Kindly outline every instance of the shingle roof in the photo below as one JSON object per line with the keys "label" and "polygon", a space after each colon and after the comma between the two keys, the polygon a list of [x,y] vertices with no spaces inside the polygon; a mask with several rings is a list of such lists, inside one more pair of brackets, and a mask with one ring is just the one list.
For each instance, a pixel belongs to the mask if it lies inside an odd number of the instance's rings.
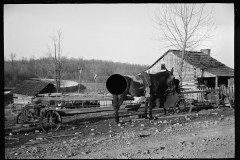
{"label": "shingle roof", "polygon": [[46,82],[42,81],[26,80],[24,81],[15,87],[12,91],[12,93],[21,94],[23,95],[34,96],[41,92],[45,87],[49,85],[53,85],[53,84]]}
{"label": "shingle roof", "polygon": [[[231,68],[218,61],[210,56],[201,52],[186,52],[184,56],[184,60],[197,68],[204,69],[204,70],[217,76],[234,76],[234,69]],[[169,50],[163,54],[155,63],[148,68],[149,69],[153,66],[167,54],[170,52],[171,52],[177,56],[180,57],[180,53],[182,53],[178,50]]]}

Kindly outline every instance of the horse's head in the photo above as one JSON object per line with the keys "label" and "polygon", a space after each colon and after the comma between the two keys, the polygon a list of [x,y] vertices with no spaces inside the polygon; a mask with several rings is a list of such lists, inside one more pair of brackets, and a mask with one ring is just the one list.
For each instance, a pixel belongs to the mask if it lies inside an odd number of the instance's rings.
{"label": "horse's head", "polygon": [[169,70],[169,76],[167,80],[167,85],[169,89],[170,92],[175,91],[176,88],[175,83],[175,76],[173,74],[173,67],[170,72]]}

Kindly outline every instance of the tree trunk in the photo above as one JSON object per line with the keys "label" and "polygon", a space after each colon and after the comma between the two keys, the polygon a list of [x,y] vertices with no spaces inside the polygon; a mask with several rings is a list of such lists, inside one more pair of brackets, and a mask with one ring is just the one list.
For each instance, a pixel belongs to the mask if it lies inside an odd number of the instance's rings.
{"label": "tree trunk", "polygon": [[56,92],[58,93],[59,92],[58,83],[58,65],[57,61],[56,48],[56,44],[54,43],[55,59],[55,74],[56,88]]}
{"label": "tree trunk", "polygon": [[180,85],[182,85],[183,79],[183,70],[184,58],[185,50],[184,48],[181,52],[180,66],[178,67],[180,67],[179,72]]}

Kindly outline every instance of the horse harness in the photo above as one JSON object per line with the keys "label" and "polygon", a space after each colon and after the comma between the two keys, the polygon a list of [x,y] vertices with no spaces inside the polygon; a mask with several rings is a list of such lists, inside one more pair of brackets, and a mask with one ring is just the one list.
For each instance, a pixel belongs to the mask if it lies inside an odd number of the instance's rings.
{"label": "horse harness", "polygon": [[[134,76],[129,76],[133,81],[138,82],[143,84],[144,94],[146,98],[150,97],[150,86],[152,85],[151,82],[150,77],[148,73],[144,71],[140,72],[138,75]],[[172,91],[169,88],[168,86],[168,88],[165,92],[164,95],[166,95]],[[168,80],[168,83],[171,83],[170,85],[173,85],[171,84],[173,83]],[[140,89],[143,87],[138,88]],[[169,78],[171,76],[170,74]]]}
{"label": "horse harness", "polygon": [[[150,97],[150,86],[152,85],[151,83],[149,74],[146,72],[143,71],[139,73],[139,77],[143,80],[144,90],[145,97]],[[170,89],[169,86],[165,92],[164,92],[163,96],[165,96],[172,92],[173,92],[174,95],[174,89]],[[173,84],[172,84],[174,80],[169,80],[168,78],[167,82],[171,84],[168,84],[168,86],[171,85],[171,88]],[[168,76],[171,77],[171,75]],[[169,73],[170,75],[170,72]]]}
{"label": "horse harness", "polygon": [[145,97],[150,97],[150,89],[151,83],[149,74],[146,72],[143,71],[139,73],[139,77],[143,80],[144,90]]}

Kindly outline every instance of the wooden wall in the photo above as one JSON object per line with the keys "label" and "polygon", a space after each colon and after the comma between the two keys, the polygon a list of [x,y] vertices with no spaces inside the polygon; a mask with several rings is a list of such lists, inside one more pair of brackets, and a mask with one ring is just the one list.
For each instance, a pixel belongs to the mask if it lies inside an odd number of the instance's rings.
{"label": "wooden wall", "polygon": [[30,96],[18,94],[13,94],[13,99],[14,103],[25,104],[31,103],[33,98],[33,96]]}
{"label": "wooden wall", "polygon": [[26,105],[32,102],[33,96],[30,96],[18,94],[13,94],[13,103],[12,110],[14,111],[18,111],[25,107],[25,105]]}
{"label": "wooden wall", "polygon": [[[168,70],[171,70],[173,66],[174,68],[174,74],[177,79],[179,79],[179,75],[178,73],[180,69],[179,67],[180,63],[180,58],[175,55],[171,52],[170,52],[159,61],[151,68],[149,69],[150,73],[156,73],[161,71],[161,63],[162,65],[165,61],[165,65]],[[183,71],[183,81],[189,81],[193,80],[198,77],[214,77],[216,76],[212,74],[195,67],[187,62],[184,62]]]}

